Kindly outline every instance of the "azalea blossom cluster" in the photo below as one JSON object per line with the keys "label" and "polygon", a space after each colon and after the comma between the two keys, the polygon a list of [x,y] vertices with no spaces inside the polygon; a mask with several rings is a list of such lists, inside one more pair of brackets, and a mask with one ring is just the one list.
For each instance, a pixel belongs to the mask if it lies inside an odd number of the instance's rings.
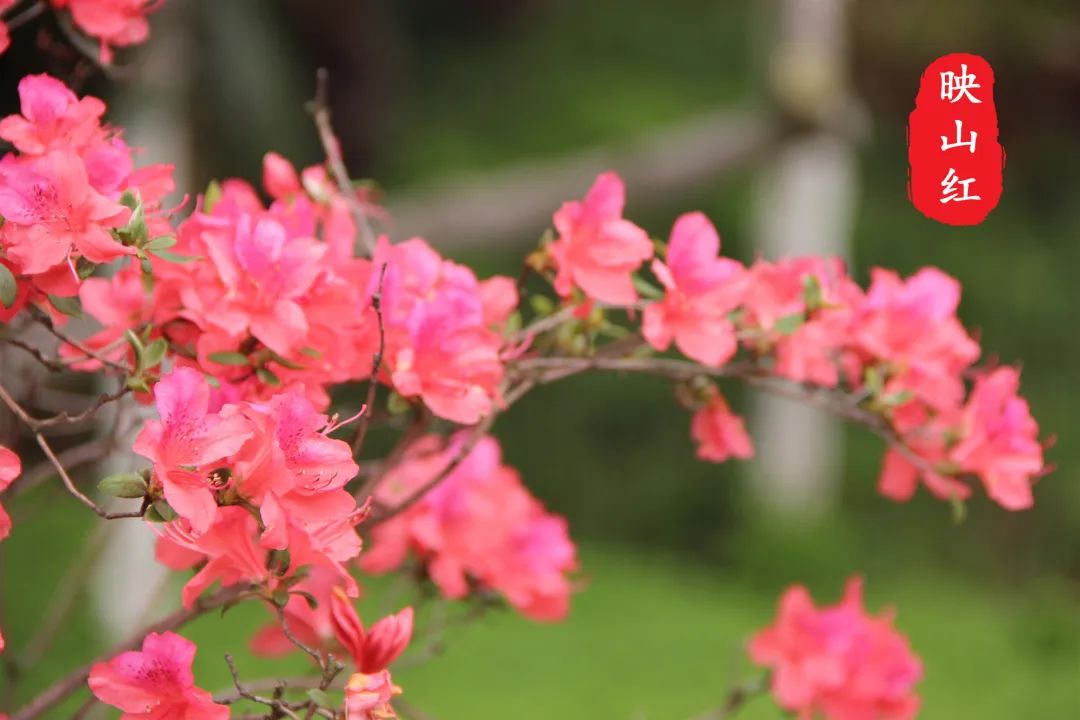
{"label": "azalea blossom cluster", "polygon": [[824,717],[840,720],[906,720],[916,715],[920,702],[913,688],[923,675],[921,663],[911,650],[906,639],[892,627],[892,614],[887,612],[877,617],[869,616],[863,607],[861,579],[850,579],[842,601],[834,606],[817,609],[805,587],[793,586],[783,594],[775,624],[755,634],[749,645],[749,653],[754,662],[772,669],[771,686],[779,705],[803,720]]}
{"label": "azalea blossom cluster", "polygon": [[[646,232],[623,218],[624,186],[616,174],[601,174],[583,200],[566,203],[554,216],[557,235],[536,264],[552,277],[556,292],[571,302],[642,308],[641,336],[658,352],[672,346],[705,369],[721,372],[745,357],[758,377],[769,376],[811,388],[840,389],[861,400],[859,406],[883,418],[893,444],[885,458],[879,489],[891,499],[909,499],[920,481],[939,498],[965,499],[971,492],[963,477],[976,476],[994,501],[1012,511],[1032,506],[1032,484],[1044,471],[1042,444],[1025,400],[1018,395],[1019,373],[1014,368],[975,369],[981,348],[956,317],[960,296],[960,283],[936,268],[924,268],[907,279],[877,267],[865,292],[847,273],[839,259],[805,257],[775,261],[760,259],[748,266],[719,255],[720,237],[704,214],[689,213],[677,218],[667,243],[652,243]],[[699,385],[692,431],[702,459],[750,458],[754,449],[742,423],[713,385]],[[657,287],[636,274],[647,261]],[[643,287],[650,297],[640,301],[636,287]]]}
{"label": "azalea blossom cluster", "polygon": [[[163,4],[165,0],[47,0],[53,9],[67,13],[77,29],[97,42],[99,46],[99,61],[107,65],[113,61],[113,47],[127,47],[143,43],[148,39],[150,30],[147,16]],[[12,17],[8,14],[18,9],[21,0],[0,0],[0,54],[6,50],[10,42],[8,23]]]}
{"label": "azalea blossom cluster", "polygon": [[[717,378],[741,379],[819,403],[883,436],[889,444],[879,485],[890,499],[909,499],[920,482],[939,497],[963,501],[976,477],[993,500],[1012,511],[1031,506],[1033,482],[1045,471],[1042,444],[1013,367],[974,368],[981,348],[957,318],[960,285],[942,271],[927,267],[907,278],[876,268],[864,290],[837,259],[810,257],[743,263],[720,255],[720,235],[703,213],[682,214],[663,243],[624,217],[625,189],[617,174],[603,173],[582,200],[567,202],[553,214],[554,231],[524,266],[550,283],[562,306],[528,288],[531,277],[480,279],[470,268],[443,257],[422,237],[395,242],[371,232],[367,222],[382,215],[371,194],[338,176],[333,160],[299,170],[275,152],[264,156],[262,189],[238,178],[210,184],[182,219],[162,206],[173,187],[171,166],[136,167],[120,132],[103,123],[104,102],[76,95],[55,78],[37,74],[20,82],[21,113],[0,120],[0,136],[15,148],[0,160],[0,321],[38,320],[62,340],[57,357],[19,345],[48,367],[115,375],[122,389],[101,397],[82,419],[109,403],[152,403],[157,416],[144,421],[131,450],[150,467],[102,480],[102,493],[141,503],[135,511],[112,513],[78,490],[45,435],[72,416],[34,419],[0,383],[0,399],[28,429],[73,496],[105,518],[142,517],[156,534],[156,559],[169,568],[191,573],[181,592],[183,615],[89,666],[84,676],[93,695],[131,718],[220,720],[234,701],[261,703],[276,717],[304,715],[369,720],[394,718],[391,665],[409,646],[417,617],[411,604],[367,626],[355,609],[367,576],[398,571],[415,582],[420,602],[438,593],[452,600],[497,596],[530,620],[555,621],[567,616],[579,561],[565,521],[532,495],[489,431],[496,416],[533,388],[584,370],[644,371],[673,380],[678,400],[694,412],[689,431],[703,460],[753,457],[754,444],[717,384]],[[841,605],[819,610],[798,586],[784,594],[777,624],[755,636],[749,651],[769,671],[779,705],[806,718],[901,720],[915,715],[921,666],[887,616],[872,618],[862,609],[860,584],[853,580]],[[259,656],[306,652],[321,672],[317,693],[299,701],[246,691],[230,658],[238,694],[217,699],[194,682],[195,644],[172,631],[195,615],[242,600],[261,601],[274,617],[249,643]],[[146,2],[57,1],[112,46],[145,37]],[[383,458],[370,457],[363,441],[370,424],[405,430]],[[102,326],[83,340],[60,332],[74,304]],[[0,447],[0,493],[22,472],[18,454]],[[331,400],[343,398],[359,412],[342,421]],[[349,658],[351,674],[339,684],[337,658]],[[11,531],[11,520],[0,505],[0,541]],[[336,709],[324,698],[336,687]]]}
{"label": "azalea blossom cluster", "polygon": [[160,211],[162,198],[173,190],[172,165],[152,165],[136,169],[132,151],[118,130],[102,123],[106,104],[94,97],[79,98],[59,80],[47,75],[26,76],[18,83],[22,113],[0,119],[0,136],[16,149],[0,159],[0,214],[4,219],[0,234],[5,279],[4,318],[8,319],[28,302],[36,302],[50,310],[57,302],[45,302],[47,297],[73,297],[97,265],[140,254],[158,238],[172,233],[167,217]]}
{"label": "azalea blossom cluster", "polygon": [[467,441],[462,433],[445,442],[432,434],[413,443],[401,461],[388,474],[375,495],[378,502],[394,508],[414,496],[421,498],[405,511],[372,529],[371,546],[360,556],[359,565],[365,572],[380,573],[400,568],[411,554],[419,558],[440,590],[449,598],[465,598],[475,586],[501,593],[513,607],[532,619],[548,621],[564,619],[568,611],[571,586],[568,574],[576,568],[576,552],[563,518],[548,513],[523,485],[517,471],[503,464],[497,440],[489,436],[482,437],[462,461],[428,492],[420,494],[421,489],[440,476]]}

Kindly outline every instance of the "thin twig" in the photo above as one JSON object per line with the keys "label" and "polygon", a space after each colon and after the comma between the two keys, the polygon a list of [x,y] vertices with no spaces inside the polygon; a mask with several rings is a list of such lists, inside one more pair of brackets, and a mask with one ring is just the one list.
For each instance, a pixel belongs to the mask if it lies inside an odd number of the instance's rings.
{"label": "thin twig", "polygon": [[57,329],[51,317],[43,311],[36,308],[31,308],[31,315],[33,319],[55,337],[61,341],[74,347],[88,357],[96,360],[108,366],[121,371],[126,374],[130,374],[131,368],[115,361],[90,348],[80,341],[68,336]]}
{"label": "thin twig", "polygon": [[450,462],[435,476],[414,491],[402,501],[389,508],[378,506],[371,518],[366,524],[369,528],[382,523],[410,508],[455,471],[471,452],[479,441],[489,431],[497,416],[497,412],[493,412],[473,426],[467,438],[458,448]]}
{"label": "thin twig", "polygon": [[358,456],[362,449],[374,410],[375,396],[378,384],[378,376],[382,363],[385,347],[385,328],[381,301],[387,264],[380,265],[377,288],[371,299],[372,306],[376,314],[379,340],[377,350],[373,356],[366,397],[364,407],[352,445],[353,457]]}
{"label": "thin twig", "polygon": [[[107,511],[99,506],[92,500],[79,490],[45,438],[41,433],[35,430],[33,434],[37,443],[58,474],[70,494],[93,511],[100,517],[107,520],[116,519],[142,517],[142,511],[116,513]],[[34,431],[36,421],[19,405],[4,387],[0,384],[0,400],[25,424]]]}
{"label": "thin twig", "polygon": [[269,698],[258,695],[245,688],[241,682],[239,677],[239,673],[231,654],[227,653],[224,656],[238,694],[242,698],[254,702],[265,705],[282,714],[294,720],[300,720],[300,718],[292,709],[290,705],[279,698]]}
{"label": "thin twig", "polygon": [[34,19],[43,13],[47,7],[46,3],[41,0],[39,0],[20,13],[14,16],[9,20],[3,20],[9,33]]}
{"label": "thin twig", "polygon": [[318,68],[316,75],[316,93],[310,108],[331,173],[353,217],[362,247],[369,255],[374,253],[376,245],[375,234],[369,222],[366,212],[357,196],[343,159],[339,141],[333,129],[329,104],[328,91],[329,74],[326,68]]}
{"label": "thin twig", "polygon": [[697,716],[692,720],[726,720],[732,717],[750,700],[762,694],[769,688],[769,675],[765,674],[731,688],[728,693],[722,705]]}

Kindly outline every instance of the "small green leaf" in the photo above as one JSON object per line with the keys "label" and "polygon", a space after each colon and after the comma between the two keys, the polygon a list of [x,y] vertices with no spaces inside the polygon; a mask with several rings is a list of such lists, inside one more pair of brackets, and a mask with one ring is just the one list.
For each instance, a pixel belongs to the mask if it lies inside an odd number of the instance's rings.
{"label": "small green leaf", "polygon": [[152,253],[158,257],[167,261],[182,264],[197,261],[201,259],[199,256],[188,256],[177,254],[165,249],[158,250],[151,250]]}
{"label": "small green leaf", "polygon": [[130,190],[125,190],[119,199],[119,203],[129,209],[134,211],[140,204],[140,200],[137,194]]}
{"label": "small green leaf", "polygon": [[389,393],[387,400],[387,408],[389,413],[396,416],[406,414],[411,408],[410,402],[398,393],[393,391]]}
{"label": "small green leaf", "polygon": [[274,352],[271,357],[274,362],[286,368],[294,370],[304,370],[305,367]]}
{"label": "small green leaf", "polygon": [[163,499],[158,499],[152,504],[152,508],[156,510],[158,514],[166,523],[176,519],[178,515],[174,509]]}
{"label": "small green leaf", "polygon": [[208,185],[203,195],[202,211],[209,214],[222,196],[222,187],[216,180],[212,180]]}
{"label": "small green leaf", "polygon": [[291,594],[301,596],[307,603],[312,610],[316,610],[319,605],[318,601],[314,595],[308,592],[300,590],[291,590]]}
{"label": "small green leaf", "polygon": [[913,396],[912,390],[904,389],[903,390],[885,395],[880,399],[880,403],[886,407],[896,407],[904,404],[910,400]]}
{"label": "small green leaf", "polygon": [[220,351],[208,354],[208,359],[219,364],[229,366],[242,366],[249,365],[250,361],[248,357],[242,353],[229,351]]}
{"label": "small green leaf", "polygon": [[664,297],[664,292],[659,288],[639,276],[635,275],[632,278],[634,287],[642,297],[653,299],[659,299]]}
{"label": "small green leaf", "polygon": [[880,394],[883,388],[884,383],[884,379],[879,369],[875,366],[871,366],[866,369],[864,373],[864,381],[872,396],[876,396]]}
{"label": "small green leaf", "polygon": [[964,500],[953,494],[949,499],[951,510],[953,523],[956,525],[960,525],[966,520],[967,514],[967,507]]}
{"label": "small green leaf", "polygon": [[256,369],[256,375],[261,382],[271,386],[280,386],[282,383],[281,379],[273,372],[265,368],[260,367]]}
{"label": "small green leaf", "polygon": [[298,351],[302,354],[315,359],[321,358],[322,354],[319,350],[309,346],[304,346]]}
{"label": "small green leaf", "polygon": [[10,309],[16,301],[18,288],[16,279],[13,274],[7,266],[0,264],[0,301],[6,309]]}
{"label": "small green leaf", "polygon": [[515,334],[523,328],[523,319],[520,311],[514,311],[507,319],[504,328],[504,334],[509,335]]}
{"label": "small green leaf", "polygon": [[805,316],[801,313],[796,313],[779,318],[774,325],[774,329],[782,335],[792,335],[805,321]]}
{"label": "small green leaf", "polygon": [[809,275],[804,278],[804,302],[808,311],[812,311],[820,308],[824,306],[824,299],[822,286],[818,278],[814,275]]}
{"label": "small green leaf", "polygon": [[530,305],[535,313],[540,316],[547,316],[551,314],[555,311],[555,304],[551,299],[543,295],[534,295],[530,297]]}
{"label": "small green leaf", "polygon": [[155,367],[163,360],[168,349],[168,342],[163,338],[158,338],[145,347],[142,357],[141,369],[147,369]]}
{"label": "small green leaf", "polygon": [[107,476],[98,482],[98,489],[103,493],[112,497],[125,498],[141,498],[145,496],[147,491],[147,484],[142,476],[132,473],[121,473]]}
{"label": "small green leaf", "polygon": [[83,316],[80,300],[76,297],[60,297],[50,294],[47,297],[54,308],[60,312],[71,317],[80,318]]}
{"label": "small green leaf", "polygon": [[152,239],[144,245],[144,249],[152,252],[166,250],[172,247],[176,244],[177,240],[175,236],[169,235]]}

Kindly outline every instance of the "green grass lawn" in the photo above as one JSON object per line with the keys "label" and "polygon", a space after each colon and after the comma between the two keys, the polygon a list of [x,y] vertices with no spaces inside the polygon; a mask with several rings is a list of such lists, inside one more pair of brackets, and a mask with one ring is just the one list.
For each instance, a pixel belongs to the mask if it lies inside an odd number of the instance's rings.
{"label": "green grass lawn", "polygon": [[[769,622],[780,590],[737,579],[720,569],[687,563],[673,556],[645,555],[607,547],[583,547],[583,590],[577,596],[568,622],[551,625],[531,623],[509,612],[496,611],[478,623],[446,631],[443,653],[428,662],[395,672],[407,701],[438,720],[589,718],[687,718],[718,704],[730,682],[750,675],[741,649],[750,631]],[[925,662],[924,719],[1080,718],[1080,619],[1063,588],[1049,584],[1012,595],[991,594],[973,584],[936,574],[867,576],[867,603],[874,611],[891,602],[898,608],[898,623]],[[240,606],[225,616],[207,615],[184,632],[200,645],[195,674],[201,685],[217,691],[230,683],[222,653],[234,651],[245,679],[303,672],[303,657],[276,662],[251,658],[242,650],[250,633],[270,616],[261,607]],[[21,645],[51,585],[11,584],[12,578],[34,577],[30,567],[42,567],[41,560],[13,543],[7,558],[4,593],[9,612],[6,629],[15,649]],[[88,613],[83,611],[47,658],[32,669],[21,696],[84,659],[103,644]],[[833,602],[840,592],[844,577],[810,579],[820,601]],[[752,719],[781,717],[768,699],[759,698],[741,716]],[[369,595],[366,615],[373,615],[384,591],[377,583]],[[38,534],[27,525],[20,534],[29,542]],[[48,717],[70,717],[70,705]],[[42,551],[64,553],[57,544]]]}

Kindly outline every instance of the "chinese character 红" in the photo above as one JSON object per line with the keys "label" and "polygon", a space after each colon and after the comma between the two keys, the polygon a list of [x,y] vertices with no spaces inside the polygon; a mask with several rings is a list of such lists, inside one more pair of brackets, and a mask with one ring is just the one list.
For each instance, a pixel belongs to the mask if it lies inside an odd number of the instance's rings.
{"label": "chinese character \u7ea2", "polygon": [[[959,202],[971,200],[981,200],[981,196],[969,194],[970,186],[975,180],[975,178],[969,178],[961,180],[957,176],[954,168],[950,168],[945,178],[941,183],[943,189],[940,201],[943,205],[951,201]],[[961,185],[961,189],[958,191],[956,186]],[[958,196],[958,192],[963,193]]]}
{"label": "chinese character \u7ea2", "polygon": [[965,97],[972,103],[979,104],[983,102],[971,94],[970,90],[980,88],[980,84],[975,82],[976,78],[975,73],[968,73],[966,64],[962,63],[959,75],[952,71],[940,72],[941,84],[940,99],[955,103]]}
{"label": "chinese character \u7ea2", "polygon": [[954,148],[968,146],[970,153],[974,154],[976,147],[976,139],[979,134],[975,131],[970,131],[970,141],[962,141],[962,120],[955,120],[956,132],[956,142],[949,143],[947,136],[940,136],[942,142],[940,150],[945,151]]}

